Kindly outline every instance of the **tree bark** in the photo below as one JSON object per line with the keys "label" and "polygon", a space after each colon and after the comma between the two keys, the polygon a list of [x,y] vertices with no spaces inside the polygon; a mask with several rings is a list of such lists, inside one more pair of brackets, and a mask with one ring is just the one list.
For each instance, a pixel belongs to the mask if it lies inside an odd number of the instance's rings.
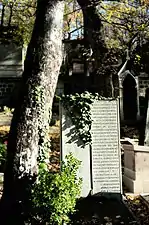
{"label": "tree bark", "polygon": [[60,68],[62,61],[62,31],[63,19],[64,1],[60,0],[38,0],[37,5],[36,18],[31,40],[27,52],[21,86],[17,106],[14,113],[11,126],[8,143],[6,169],[4,177],[4,190],[1,203],[3,215],[5,208],[7,213],[4,214],[10,219],[5,218],[5,222],[1,224],[12,224],[19,225],[24,224],[24,218],[27,207],[27,201],[30,196],[31,187],[36,179],[36,175],[38,171],[38,157],[41,161],[45,160],[44,156],[49,146],[48,132],[49,122],[51,116],[53,99],[57,83]]}
{"label": "tree bark", "polygon": [[102,23],[96,6],[98,5],[98,1],[86,0],[77,0],[82,10],[84,19],[84,35],[86,46],[86,48],[90,45],[92,49],[93,53],[91,57],[95,59],[94,64],[94,74],[96,74],[96,81],[99,85],[99,89],[98,92],[101,96],[108,97],[114,97],[114,93],[115,93],[114,89],[113,80],[113,76],[115,76],[115,72],[113,75],[113,67],[112,67],[115,60],[112,54],[111,55],[112,51],[109,50],[106,45],[104,41],[104,33]]}

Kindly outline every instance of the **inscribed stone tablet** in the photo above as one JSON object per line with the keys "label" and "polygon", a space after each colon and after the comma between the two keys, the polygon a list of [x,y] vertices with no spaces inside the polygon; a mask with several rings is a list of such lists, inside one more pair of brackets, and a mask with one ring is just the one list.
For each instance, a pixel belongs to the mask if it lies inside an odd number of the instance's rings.
{"label": "inscribed stone tablet", "polygon": [[95,101],[92,106],[91,112],[92,120],[93,120],[91,129],[92,141],[92,166],[93,188],[93,195],[100,192],[117,193],[121,193],[121,174],[120,151],[120,139],[119,135],[120,131],[119,126],[119,121],[118,100],[101,100],[99,101]]}

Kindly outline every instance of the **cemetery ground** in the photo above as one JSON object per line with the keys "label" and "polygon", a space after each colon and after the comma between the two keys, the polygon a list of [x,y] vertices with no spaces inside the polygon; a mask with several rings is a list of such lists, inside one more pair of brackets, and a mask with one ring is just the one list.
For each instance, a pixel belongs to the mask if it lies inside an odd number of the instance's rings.
{"label": "cemetery ground", "polygon": [[[149,196],[145,196],[135,195],[129,192],[123,184],[123,193],[125,205],[121,202],[113,200],[110,200],[104,197],[88,197],[84,199],[78,201],[77,205],[77,209],[76,213],[72,216],[71,220],[71,224],[75,225],[92,225],[96,224],[100,225],[104,224],[108,225],[117,224],[134,224],[149,225]],[[50,127],[50,131],[49,136],[51,139],[51,150],[52,150],[50,154],[51,162],[49,166],[49,170],[58,172],[60,168],[60,131],[59,133],[60,126],[60,122],[58,119],[55,124]],[[11,118],[7,115],[6,117],[3,115],[1,118],[7,118],[5,123],[0,123],[0,142],[6,145],[8,137],[9,127],[8,117]],[[136,129],[129,127],[124,126],[123,130],[131,137],[136,137],[138,133]],[[1,195],[2,193],[2,182],[1,184]]]}

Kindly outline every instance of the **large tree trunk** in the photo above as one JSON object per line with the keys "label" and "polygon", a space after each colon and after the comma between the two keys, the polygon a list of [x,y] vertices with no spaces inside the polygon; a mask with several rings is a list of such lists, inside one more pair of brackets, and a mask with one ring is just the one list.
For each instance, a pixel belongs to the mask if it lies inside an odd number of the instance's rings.
{"label": "large tree trunk", "polygon": [[40,155],[40,160],[44,160],[44,153],[47,149],[49,144],[48,134],[49,120],[51,117],[52,105],[60,68],[62,61],[62,32],[63,16],[64,2],[60,0],[38,0],[35,25],[30,43],[28,47],[21,87],[17,106],[14,113],[9,136],[8,145],[7,163],[4,178],[4,191],[1,204],[3,209],[6,209],[6,216],[10,222],[6,221],[1,224],[23,224],[22,217],[22,212],[25,212],[26,203],[30,196],[30,191],[38,170],[38,158]]}
{"label": "large tree trunk", "polygon": [[84,35],[86,46],[87,49],[89,45],[92,49],[93,53],[92,57],[95,59],[94,68],[94,72],[96,75],[96,81],[99,85],[99,87],[98,91],[100,95],[107,97],[114,97],[115,93],[113,82],[113,75],[115,80],[116,73],[114,73],[113,64],[115,60],[115,58],[111,52],[107,47],[104,41],[104,35],[102,23],[96,6],[99,4],[97,1],[87,0],[77,0],[82,10],[84,19]]}

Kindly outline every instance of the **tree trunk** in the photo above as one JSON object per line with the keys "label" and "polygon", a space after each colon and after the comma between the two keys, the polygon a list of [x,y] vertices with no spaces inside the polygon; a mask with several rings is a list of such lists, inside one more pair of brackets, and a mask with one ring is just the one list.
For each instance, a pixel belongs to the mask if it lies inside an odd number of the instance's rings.
{"label": "tree trunk", "polygon": [[25,214],[26,208],[26,203],[30,196],[31,187],[35,180],[38,169],[38,157],[40,157],[40,161],[44,161],[45,152],[48,150],[49,144],[48,133],[49,121],[51,117],[53,99],[57,83],[60,68],[62,61],[62,32],[63,16],[64,2],[60,0],[38,0],[37,7],[36,18],[31,40],[27,52],[22,80],[17,107],[16,107],[12,121],[8,142],[6,170],[4,177],[4,191],[1,204],[2,208],[7,210],[5,215],[9,218],[10,223],[6,220],[3,224],[24,224],[23,211]]}
{"label": "tree trunk", "polygon": [[99,91],[98,89],[99,94],[105,97],[114,97],[114,93],[115,93],[113,85],[113,68],[111,68],[113,63],[113,55],[111,55],[111,51],[107,49],[107,47],[104,41],[104,33],[103,31],[101,19],[100,19],[98,11],[96,7],[99,4],[96,0],[95,2],[91,0],[77,0],[82,10],[84,19],[84,35],[86,46],[91,46],[93,53],[92,57],[95,59],[94,68],[94,72],[96,75],[96,82],[97,82],[99,86]]}

